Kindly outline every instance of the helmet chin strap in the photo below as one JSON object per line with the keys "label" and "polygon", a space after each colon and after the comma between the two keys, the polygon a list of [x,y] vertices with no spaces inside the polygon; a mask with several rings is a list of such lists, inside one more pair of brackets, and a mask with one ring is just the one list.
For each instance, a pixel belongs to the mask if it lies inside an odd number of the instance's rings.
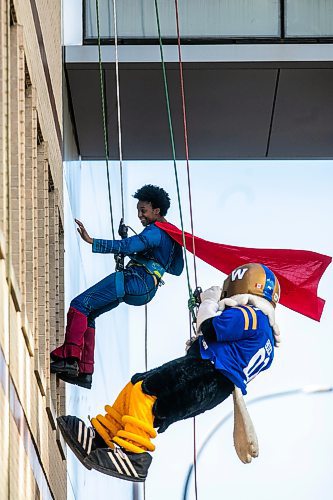
{"label": "helmet chin strap", "polygon": [[279,347],[281,341],[279,328],[275,321],[275,310],[272,304],[267,300],[262,297],[257,296],[252,294],[238,294],[228,298],[222,299],[219,303],[219,312],[221,312],[227,307],[234,307],[239,305],[243,306],[249,304],[253,305],[259,309],[267,316],[268,316],[269,322],[273,330],[275,347]]}

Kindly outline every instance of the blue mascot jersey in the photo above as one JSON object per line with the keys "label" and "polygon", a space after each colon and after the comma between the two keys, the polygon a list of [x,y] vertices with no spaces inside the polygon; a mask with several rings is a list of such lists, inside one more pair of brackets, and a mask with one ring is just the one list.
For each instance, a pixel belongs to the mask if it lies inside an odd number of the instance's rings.
{"label": "blue mascot jersey", "polygon": [[213,342],[206,342],[202,336],[200,336],[200,346],[201,358],[210,360],[214,364],[215,368],[219,370],[237,386],[241,389],[243,394],[247,394],[247,383],[251,380],[261,371],[269,368],[273,360],[274,354],[274,341],[273,332],[267,316],[259,309],[251,305],[226,308],[219,316],[216,316],[213,320],[213,324],[217,337],[217,341]]}

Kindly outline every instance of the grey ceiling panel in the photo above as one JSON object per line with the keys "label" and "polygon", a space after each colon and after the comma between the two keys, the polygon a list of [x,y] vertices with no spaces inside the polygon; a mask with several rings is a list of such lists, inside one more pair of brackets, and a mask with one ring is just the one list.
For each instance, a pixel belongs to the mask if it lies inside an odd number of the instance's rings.
{"label": "grey ceiling panel", "polygon": [[79,143],[79,150],[82,158],[97,158],[104,157],[104,150],[102,112],[100,92],[99,74],[97,70],[87,69],[68,69],[68,75],[69,89],[74,115],[75,125]]}
{"label": "grey ceiling panel", "polygon": [[269,157],[316,157],[320,158],[333,157],[333,69],[282,69],[280,75],[272,132],[272,137],[269,152]]}
{"label": "grey ceiling panel", "polygon": [[[151,159],[171,157],[169,133],[162,75],[160,69],[135,67],[121,70],[120,75],[121,108],[122,122],[123,154],[125,159]],[[107,75],[107,87],[108,103],[112,100],[112,117],[109,109],[109,116],[110,122],[116,125],[117,119],[115,98],[116,92],[114,71],[108,70]],[[110,135],[110,141],[112,145],[112,154],[118,148],[114,141],[119,139]],[[114,125],[110,132],[117,133]],[[178,118],[174,116],[174,123]]]}
{"label": "grey ceiling panel", "polygon": [[[253,158],[265,158],[269,138],[269,158],[333,157],[333,69],[315,68],[290,68],[290,63],[280,70],[275,107],[273,107],[279,63],[263,65],[240,64],[186,63],[184,69],[190,158],[194,159]],[[172,157],[161,66],[155,63],[128,63],[120,65],[120,80],[123,152],[124,159],[168,159]],[[72,63],[67,65],[68,79],[80,152],[83,159],[104,159],[104,148],[98,64]],[[167,67],[169,90],[177,158],[184,158],[183,123],[178,65],[170,63]],[[114,65],[106,64],[105,71],[108,135],[111,159],[119,158],[118,142],[115,73]]]}
{"label": "grey ceiling panel", "polygon": [[276,77],[276,69],[259,70],[255,69],[225,69],[190,70],[187,85],[189,130],[190,137],[191,155],[195,158],[234,158],[259,157],[265,155],[267,137],[271,115]]}

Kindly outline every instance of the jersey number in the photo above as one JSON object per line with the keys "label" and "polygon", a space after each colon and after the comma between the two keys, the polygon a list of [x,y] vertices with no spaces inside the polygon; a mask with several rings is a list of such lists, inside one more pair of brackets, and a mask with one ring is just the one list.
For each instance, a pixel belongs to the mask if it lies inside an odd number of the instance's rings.
{"label": "jersey number", "polygon": [[247,383],[248,382],[258,375],[258,374],[268,363],[270,359],[270,357],[266,355],[266,351],[264,347],[262,347],[262,348],[258,350],[254,356],[252,357],[247,366],[248,367],[245,367],[243,371],[245,375],[246,379]]}

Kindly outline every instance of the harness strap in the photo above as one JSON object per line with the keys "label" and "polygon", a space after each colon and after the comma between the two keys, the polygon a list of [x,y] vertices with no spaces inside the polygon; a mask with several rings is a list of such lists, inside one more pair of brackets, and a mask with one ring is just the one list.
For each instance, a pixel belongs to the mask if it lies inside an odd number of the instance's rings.
{"label": "harness strap", "polygon": [[121,271],[119,271],[115,273],[115,285],[117,297],[121,299],[125,296],[124,279],[124,273]]}
{"label": "harness strap", "polygon": [[153,260],[144,258],[144,257],[137,255],[133,256],[131,256],[131,261],[144,267],[148,273],[154,276],[160,281],[162,277],[166,271],[164,267],[157,262]]}

